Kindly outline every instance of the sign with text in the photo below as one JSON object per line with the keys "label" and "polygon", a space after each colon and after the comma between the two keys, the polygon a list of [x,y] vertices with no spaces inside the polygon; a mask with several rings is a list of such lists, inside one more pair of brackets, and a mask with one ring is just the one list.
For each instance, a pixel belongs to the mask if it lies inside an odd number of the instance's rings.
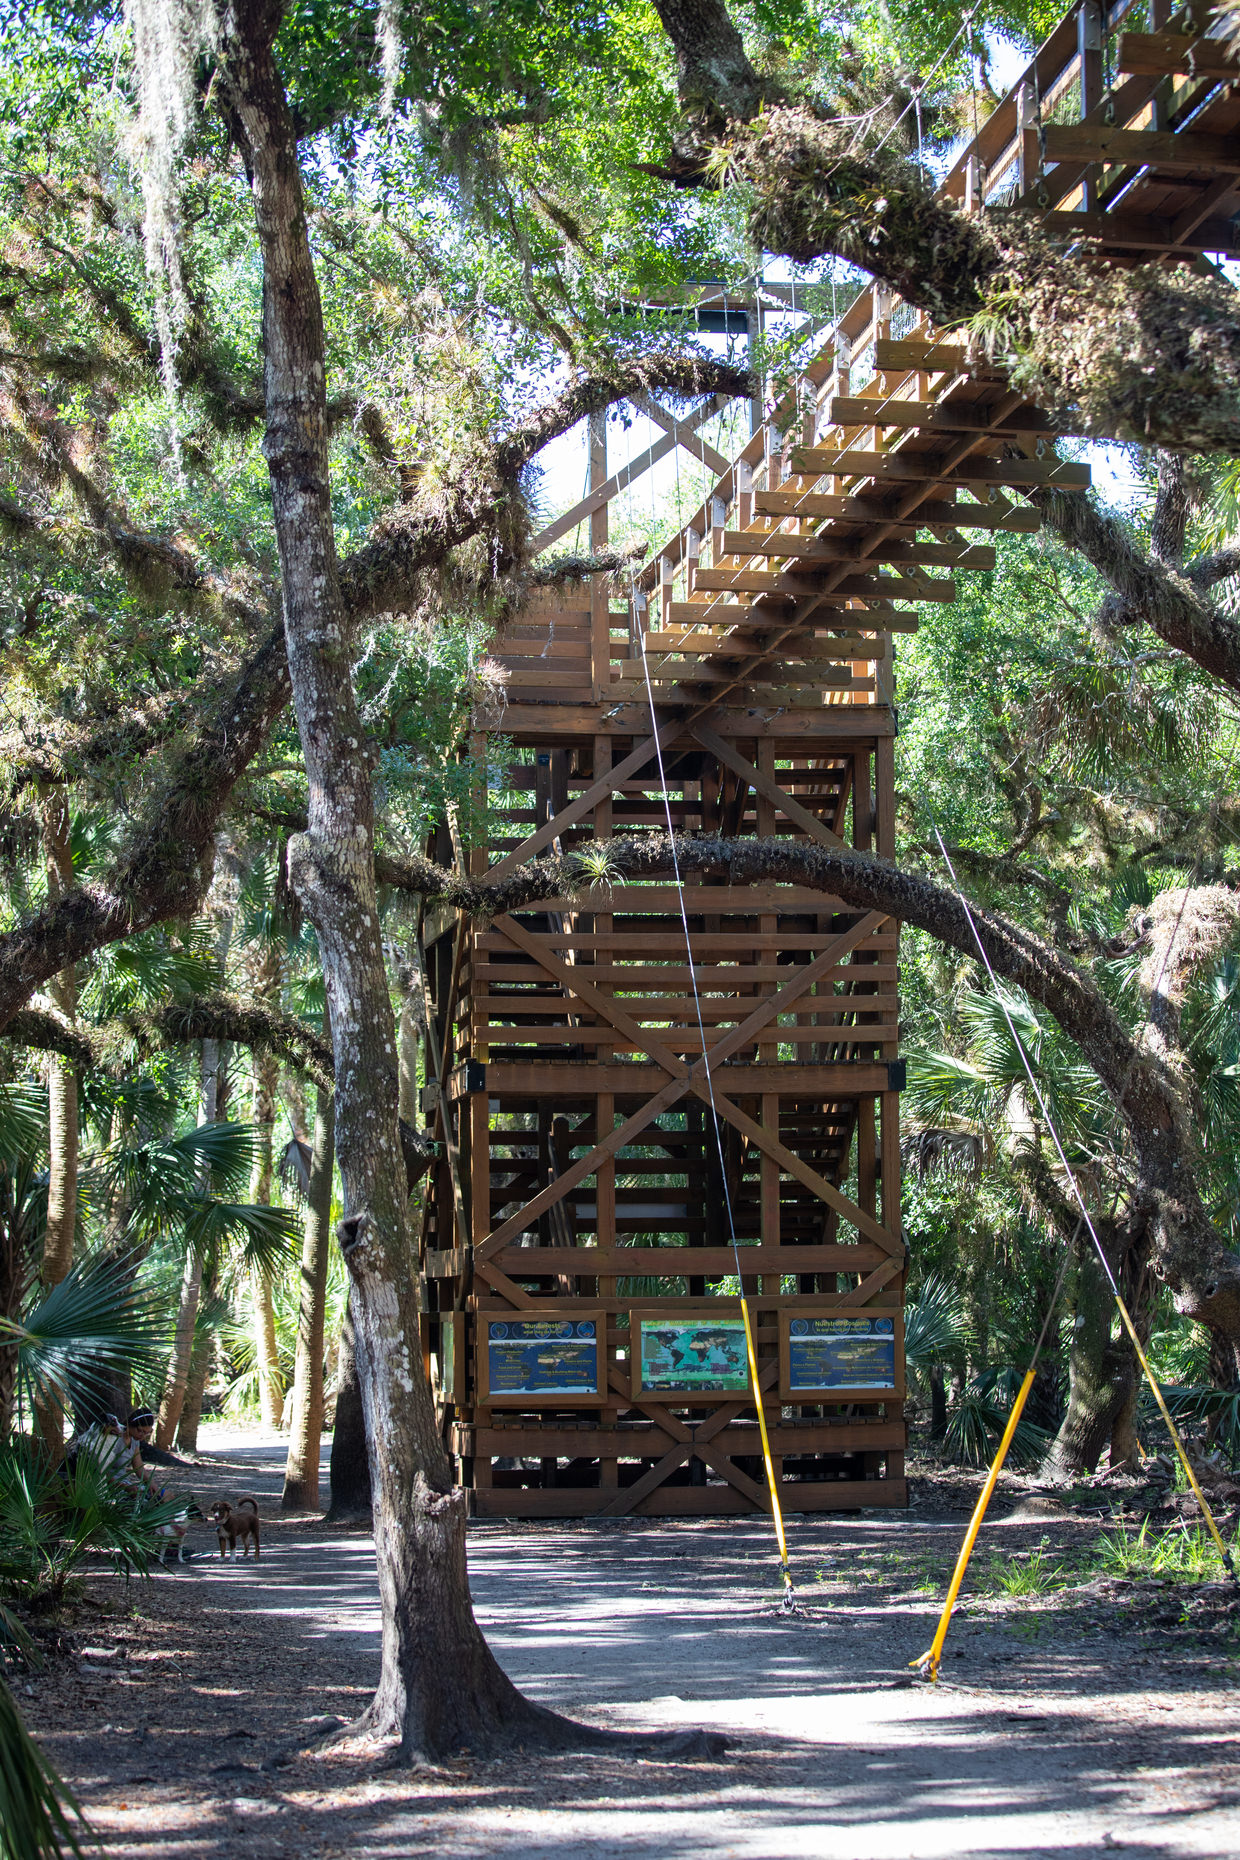
{"label": "sign with text", "polygon": [[486,1403],[510,1405],[595,1405],[603,1400],[603,1367],[604,1321],[601,1313],[560,1317],[497,1316],[480,1313],[482,1369]]}
{"label": "sign with text", "polygon": [[892,1314],[850,1315],[783,1315],[784,1394],[789,1395],[849,1391],[896,1391],[896,1320]]}
{"label": "sign with text", "polygon": [[740,1316],[712,1317],[634,1313],[630,1322],[633,1341],[633,1395],[647,1393],[742,1392],[750,1387],[744,1323]]}

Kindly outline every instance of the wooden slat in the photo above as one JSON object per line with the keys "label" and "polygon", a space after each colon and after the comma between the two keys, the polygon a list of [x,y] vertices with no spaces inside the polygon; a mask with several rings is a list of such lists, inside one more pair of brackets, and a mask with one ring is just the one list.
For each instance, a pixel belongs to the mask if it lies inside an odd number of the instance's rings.
{"label": "wooden slat", "polygon": [[[673,623],[692,624],[701,619],[708,619],[712,625],[721,620],[731,624],[788,626],[787,615],[777,619],[761,609],[720,602],[702,603],[672,602],[669,608],[669,620]],[[850,611],[840,616],[838,624],[841,630],[882,633],[912,633],[918,630],[921,621],[915,612],[891,609],[881,609],[868,612]],[[825,614],[818,614],[812,623],[817,629],[832,624]]]}
{"label": "wooden slat", "polygon": [[806,518],[840,518],[853,522],[874,523],[897,533],[941,526],[1036,533],[1041,525],[1040,513],[1022,505],[997,510],[989,505],[931,500],[922,503],[904,519],[897,520],[891,509],[876,500],[783,488],[755,493],[755,509],[766,514],[799,516]]}
{"label": "wooden slat", "polygon": [[900,339],[878,338],[875,343],[875,366],[880,371],[964,373],[967,367],[974,378],[982,378],[986,372],[997,374],[998,370],[987,371],[984,359],[980,368],[975,363],[970,366],[967,348],[949,341],[927,341],[910,338]]}
{"label": "wooden slat", "polygon": [[779,531],[755,532],[723,532],[722,549],[728,555],[798,558],[808,563],[848,563],[859,567],[871,563],[987,569],[993,568],[995,560],[993,545],[948,544],[897,540],[875,544],[864,539],[799,536]]}
{"label": "wooden slat", "polygon": [[766,572],[744,568],[740,569],[698,569],[697,586],[710,590],[762,593],[790,593],[800,597],[817,596],[829,602],[856,598],[955,601],[956,585],[948,578],[920,582],[896,576],[871,576],[847,574],[830,587],[819,590],[814,585],[811,569],[799,574]]}

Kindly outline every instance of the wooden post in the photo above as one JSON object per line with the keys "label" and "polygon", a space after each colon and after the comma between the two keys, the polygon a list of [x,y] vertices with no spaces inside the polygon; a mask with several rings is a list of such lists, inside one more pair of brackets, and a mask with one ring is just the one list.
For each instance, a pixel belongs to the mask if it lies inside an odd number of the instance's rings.
{"label": "wooden post", "polygon": [[[610,597],[606,576],[595,574],[590,580],[591,620],[591,677],[593,698],[597,702],[606,698],[611,676],[610,651]],[[607,441],[605,412],[590,415],[588,434],[589,456],[589,487],[591,492],[607,482]],[[590,515],[590,552],[596,555],[606,548],[609,540],[609,514],[608,505],[604,504]]]}
{"label": "wooden post", "polygon": [[[1080,71],[1080,113],[1083,120],[1101,103],[1104,91],[1103,55],[1103,13],[1101,0],[1081,0],[1077,19],[1078,33],[1078,56]],[[1096,203],[1096,189],[1091,173],[1087,171],[1082,193],[1082,208],[1092,210]]]}

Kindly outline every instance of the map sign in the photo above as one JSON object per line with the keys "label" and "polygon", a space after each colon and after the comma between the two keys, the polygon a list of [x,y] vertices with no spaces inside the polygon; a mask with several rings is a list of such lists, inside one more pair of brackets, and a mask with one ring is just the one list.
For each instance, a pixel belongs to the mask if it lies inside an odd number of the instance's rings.
{"label": "map sign", "polygon": [[635,1392],[743,1391],[750,1387],[744,1325],[741,1316],[703,1319],[644,1315],[634,1321],[638,1336],[638,1357]]}
{"label": "map sign", "polygon": [[796,1316],[788,1322],[788,1392],[838,1388],[895,1389],[895,1326],[892,1317]]}
{"label": "map sign", "polygon": [[488,1398],[502,1401],[524,1396],[595,1397],[599,1395],[599,1327],[597,1319],[540,1318],[510,1318],[486,1320],[486,1337]]}

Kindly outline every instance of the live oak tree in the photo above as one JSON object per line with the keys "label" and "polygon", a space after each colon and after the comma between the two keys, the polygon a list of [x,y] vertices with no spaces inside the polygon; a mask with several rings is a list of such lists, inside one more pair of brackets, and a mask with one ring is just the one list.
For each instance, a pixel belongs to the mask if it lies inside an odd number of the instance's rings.
{"label": "live oak tree", "polygon": [[[382,69],[375,10],[257,0],[164,6],[131,5],[147,203],[139,209],[103,102],[115,63],[114,20],[67,4],[25,46],[35,129],[10,110],[4,516],[16,566],[6,591],[18,724],[5,743],[14,811],[51,786],[115,821],[109,855],[88,882],[23,907],[0,937],[0,1015],[12,1040],[98,1063],[99,1040],[34,993],[145,927],[193,917],[206,895],[222,820],[275,837],[319,942],[334,1024],[332,1056],[252,1003],[196,997],[171,1028],[157,1012],[134,1035],[283,1043],[333,1082],[352,1318],[368,1439],[385,1628],[383,1679],[368,1722],[413,1758],[491,1742],[579,1737],[518,1697],[487,1651],[470,1613],[462,1526],[420,1361],[394,1021],[378,888],[494,906],[416,858],[421,790],[451,781],[453,729],[413,757],[394,702],[429,637],[464,639],[456,714],[468,680],[470,645],[522,590],[529,519],[523,475],[549,441],[587,415],[641,393],[750,395],[746,374],[611,318],[623,296],[750,255],[742,240],[801,259],[833,253],[885,279],[941,319],[980,322],[1068,431],[1153,440],[1170,455],[1235,446],[1235,325],[1229,288],[1168,270],[1117,272],[1009,222],[1004,238],[935,203],[900,143],[840,127],[840,62],[813,65],[823,21],[785,8],[792,50],[746,14],[747,41],[715,0],[642,8],[515,5],[498,18],[466,8],[394,8],[400,56]],[[996,971],[1041,1004],[1078,1044],[1115,1103],[1158,1262],[1181,1310],[1210,1326],[1234,1361],[1240,1344],[1240,1277],[1203,1203],[1191,1112],[1173,1062],[1137,1043],[1065,933],[1045,871],[1045,937],[987,909],[976,920]],[[1113,584],[1103,630],[1153,634],[1221,684],[1236,684],[1224,547],[1186,559],[1169,462],[1161,523],[1148,551],[1099,511],[1046,503],[1046,519]],[[968,957],[974,931],[954,894],[922,873],[785,846],[685,847],[690,870],[792,880],[894,915]],[[668,848],[655,840],[613,849],[622,872],[667,871]],[[990,877],[1022,884],[1030,859],[1018,836]],[[541,869],[514,879],[513,900],[564,880]],[[82,92],[104,115],[77,131]],[[144,279],[137,222],[145,216],[151,277]]]}

